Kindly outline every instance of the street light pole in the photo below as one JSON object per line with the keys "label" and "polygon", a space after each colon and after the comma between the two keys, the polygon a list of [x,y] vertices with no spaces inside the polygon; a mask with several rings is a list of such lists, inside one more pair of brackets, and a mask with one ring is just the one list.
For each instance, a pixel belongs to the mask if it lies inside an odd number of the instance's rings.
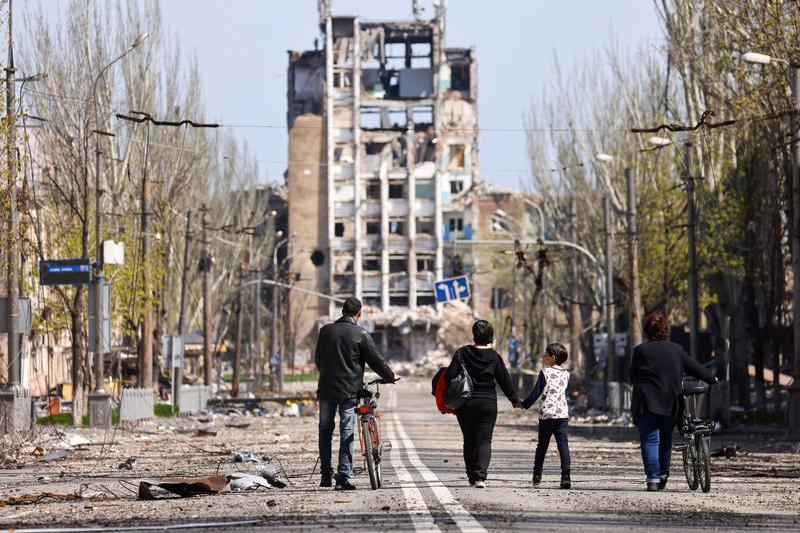
{"label": "street light pole", "polygon": [[[283,362],[282,354],[278,354],[278,322],[277,318],[278,308],[278,300],[280,296],[280,286],[276,284],[273,288],[272,303],[272,326],[271,343],[270,364],[272,367],[273,358],[277,358],[277,368],[270,374],[275,376],[275,380],[272,384],[273,391],[282,392],[283,382]],[[273,252],[273,276],[277,282],[279,280],[277,255],[279,248],[289,242],[289,236],[276,243]]]}
{"label": "street light pole", "polygon": [[10,388],[23,387],[20,354],[19,313],[19,285],[18,278],[19,258],[18,245],[19,221],[17,207],[17,172],[16,131],[16,105],[15,70],[13,53],[12,0],[9,0],[8,29],[8,60],[6,68],[6,112],[8,123],[6,157],[8,177],[7,182],[9,193],[9,210],[7,244],[7,320],[7,353],[8,383]]}
{"label": "street light pole", "polygon": [[684,164],[686,172],[687,200],[689,264],[688,290],[689,294],[689,326],[690,330],[689,353],[692,358],[697,359],[698,355],[698,343],[699,323],[698,284],[696,238],[695,179],[692,175],[692,145],[689,141],[684,146]]}
{"label": "street light pole", "polygon": [[[617,376],[614,344],[615,328],[615,308],[613,284],[613,264],[612,247],[613,233],[611,218],[611,212],[610,199],[607,194],[603,196],[604,231],[605,249],[606,271],[605,275],[606,289],[606,304],[607,308],[606,325],[607,342],[606,343],[606,370],[605,374],[606,390],[606,395],[609,396],[608,385],[612,379],[610,375],[613,371],[615,379]],[[623,406],[620,404],[619,408],[621,412]],[[620,388],[622,383],[617,383]]]}

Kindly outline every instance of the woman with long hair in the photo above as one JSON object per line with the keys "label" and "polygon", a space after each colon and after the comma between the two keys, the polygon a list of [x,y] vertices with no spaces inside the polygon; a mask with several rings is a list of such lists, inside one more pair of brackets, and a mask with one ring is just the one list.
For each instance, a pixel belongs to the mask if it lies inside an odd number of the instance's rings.
{"label": "woman with long hair", "polygon": [[669,476],[672,445],[672,433],[680,411],[680,398],[683,374],[689,374],[710,384],[717,383],[717,378],[689,356],[680,345],[668,340],[667,323],[663,315],[654,312],[647,319],[643,329],[647,340],[633,350],[630,376],[633,384],[631,407],[633,419],[639,430],[641,451],[648,491],[665,490]]}

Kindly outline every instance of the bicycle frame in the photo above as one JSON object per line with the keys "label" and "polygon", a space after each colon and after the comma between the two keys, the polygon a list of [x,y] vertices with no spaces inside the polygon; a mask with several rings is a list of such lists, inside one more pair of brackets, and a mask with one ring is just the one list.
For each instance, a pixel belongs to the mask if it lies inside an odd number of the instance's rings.
{"label": "bicycle frame", "polygon": [[[359,401],[356,410],[360,424],[358,424],[359,430],[361,434],[359,439],[361,452],[364,453],[365,449],[365,436],[360,429],[363,422],[367,422],[372,435],[373,449],[378,450],[378,457],[380,457],[381,444],[380,421],[380,415],[377,410],[377,400],[380,396],[379,387],[376,382],[376,392],[372,393],[367,387],[368,383],[359,394]],[[370,392],[368,397],[365,391]]]}

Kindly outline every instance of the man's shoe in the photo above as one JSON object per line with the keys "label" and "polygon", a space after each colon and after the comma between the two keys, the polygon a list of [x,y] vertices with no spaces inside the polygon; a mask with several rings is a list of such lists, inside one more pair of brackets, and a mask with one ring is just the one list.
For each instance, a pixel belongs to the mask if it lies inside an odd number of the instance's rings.
{"label": "man's shoe", "polygon": [[537,486],[541,484],[542,479],[542,475],[534,473],[533,475],[532,482],[533,486]]}
{"label": "man's shoe", "polygon": [[323,474],[321,478],[320,484],[319,486],[321,487],[328,488],[333,486],[333,483],[332,476]]}
{"label": "man's shoe", "polygon": [[660,477],[660,480],[658,486],[658,490],[661,491],[665,490],[666,487],[668,482],[669,476],[667,475],[668,476],[664,476]]}
{"label": "man's shoe", "polygon": [[652,492],[658,491],[659,489],[660,482],[647,482],[647,491]]}
{"label": "man's shoe", "polygon": [[356,490],[356,487],[347,480],[342,480],[344,481],[337,481],[336,486],[335,484],[334,490],[339,491],[349,491]]}
{"label": "man's shoe", "polygon": [[481,480],[479,480],[474,483],[474,487],[477,488],[481,489],[486,488],[486,484],[485,481]]}
{"label": "man's shoe", "polygon": [[571,476],[567,475],[566,476],[562,475],[560,484],[560,488],[563,489],[571,489],[571,482],[570,477]]}

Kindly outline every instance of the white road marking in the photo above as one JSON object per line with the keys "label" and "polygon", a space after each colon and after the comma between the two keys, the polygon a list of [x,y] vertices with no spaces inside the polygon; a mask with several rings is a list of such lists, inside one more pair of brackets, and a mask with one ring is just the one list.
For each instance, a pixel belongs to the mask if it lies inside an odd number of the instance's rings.
{"label": "white road marking", "polygon": [[[434,494],[461,531],[473,533],[487,533],[486,529],[455,499],[450,491],[439,479],[420,459],[413,443],[406,432],[397,414],[392,412],[392,418],[401,442],[412,465],[426,482]],[[391,404],[396,402],[396,394],[393,390]]]}
{"label": "white road marking", "polygon": [[[402,460],[399,446],[394,444],[389,454],[390,462],[400,482],[409,516],[416,531],[441,531],[435,523],[422,495]],[[388,440],[393,444],[398,442],[396,434],[391,423],[385,425]],[[396,395],[393,391],[389,396],[388,407],[392,408],[397,406]]]}
{"label": "white road marking", "polygon": [[[415,484],[412,476],[406,468],[402,460],[399,448],[394,445],[389,455],[391,464],[396,474],[404,496],[407,510],[415,531],[421,532],[426,531],[440,531],[433,519],[421,493]],[[392,442],[397,442],[395,432],[391,424],[386,424],[388,438]]]}

